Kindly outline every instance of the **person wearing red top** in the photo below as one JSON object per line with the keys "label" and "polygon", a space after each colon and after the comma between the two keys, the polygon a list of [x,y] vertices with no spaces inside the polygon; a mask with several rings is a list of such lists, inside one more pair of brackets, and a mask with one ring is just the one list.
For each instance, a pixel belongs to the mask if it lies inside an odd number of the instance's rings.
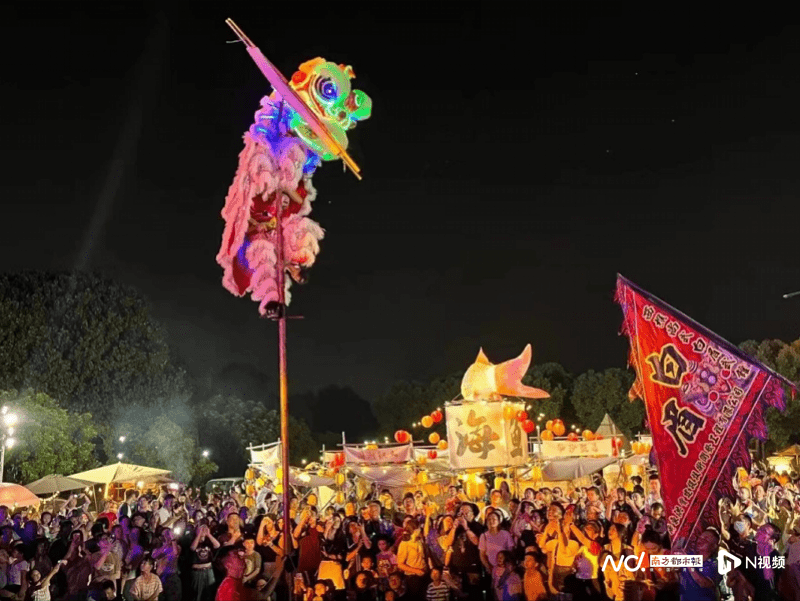
{"label": "person wearing red top", "polygon": [[226,576],[221,583],[216,595],[216,601],[240,601],[244,592],[243,579],[246,563],[244,557],[244,549],[237,547],[231,547],[227,554],[221,562],[226,572]]}
{"label": "person wearing red top", "polygon": [[103,512],[98,515],[98,519],[101,518],[107,518],[109,526],[109,530],[114,526],[117,520],[117,512],[118,508],[116,503],[112,500],[105,500]]}

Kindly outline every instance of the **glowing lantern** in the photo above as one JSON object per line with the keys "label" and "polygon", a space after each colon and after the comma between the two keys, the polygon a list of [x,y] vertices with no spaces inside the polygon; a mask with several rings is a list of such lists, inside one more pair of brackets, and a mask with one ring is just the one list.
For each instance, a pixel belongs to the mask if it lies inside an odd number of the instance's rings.
{"label": "glowing lantern", "polygon": [[438,443],[437,447],[438,449],[443,451],[448,449],[448,444],[447,440],[440,440]]}
{"label": "glowing lantern", "polygon": [[588,430],[584,430],[582,434],[583,438],[585,441],[589,441],[594,440],[594,433],[591,431],[587,429]]}
{"label": "glowing lantern", "polygon": [[422,456],[417,459],[417,464],[420,465],[426,465],[427,461],[427,457],[423,456]]}
{"label": "glowing lantern", "polygon": [[340,492],[337,493],[335,498],[335,502],[340,505],[344,503],[345,497],[344,493],[340,491]]}
{"label": "glowing lantern", "polygon": [[255,507],[256,503],[254,498],[250,497],[248,497],[245,501],[245,503],[246,507],[251,508],[251,509]]}
{"label": "glowing lantern", "polygon": [[552,431],[553,424],[553,420],[549,420],[546,422],[545,429],[551,431]]}
{"label": "glowing lantern", "polygon": [[472,499],[476,499],[484,497],[486,493],[486,483],[478,475],[470,475],[464,484],[464,490],[467,496]]}
{"label": "glowing lantern", "polygon": [[433,420],[433,422],[438,424],[442,421],[443,417],[443,416],[442,412],[437,409],[432,412],[430,416]]}
{"label": "glowing lantern", "polygon": [[603,440],[604,437],[602,435],[596,434],[595,433],[594,440]]}
{"label": "glowing lantern", "polygon": [[399,430],[395,432],[394,436],[396,443],[403,444],[407,442],[409,438],[409,433],[403,430]]}
{"label": "glowing lantern", "polygon": [[549,430],[545,430],[541,432],[541,439],[546,441],[550,441],[554,440],[554,433]]}
{"label": "glowing lantern", "polygon": [[339,466],[343,466],[345,463],[345,457],[344,453],[337,453],[335,456],[336,465]]}
{"label": "glowing lantern", "polygon": [[378,445],[376,444],[369,444],[364,447],[368,450],[376,450],[378,449]]}
{"label": "glowing lantern", "polygon": [[565,432],[565,427],[563,421],[559,419],[553,420],[552,430],[556,436],[563,436]]}
{"label": "glowing lantern", "polygon": [[515,417],[516,413],[512,405],[505,405],[503,409],[503,416],[506,421],[512,421]]}
{"label": "glowing lantern", "polygon": [[430,443],[431,444],[435,445],[439,443],[440,441],[440,436],[437,432],[433,432],[429,435],[428,439]]}
{"label": "glowing lantern", "polygon": [[528,434],[532,433],[535,430],[536,426],[535,424],[532,420],[528,419],[524,421],[523,421],[521,425],[522,429]]}
{"label": "glowing lantern", "polygon": [[283,492],[283,488],[282,483],[279,482],[274,488],[274,492],[277,494],[282,494]]}
{"label": "glowing lantern", "polygon": [[534,466],[531,470],[531,475],[533,480],[535,481],[539,481],[541,480],[543,475],[541,467],[537,465],[538,466]]}
{"label": "glowing lantern", "polygon": [[431,416],[427,415],[421,419],[422,426],[426,428],[430,428],[433,424],[433,419]]}
{"label": "glowing lantern", "polygon": [[522,410],[521,410],[516,413],[516,417],[517,421],[522,422],[523,422],[528,419],[528,415],[526,411]]}
{"label": "glowing lantern", "polygon": [[568,441],[570,441],[575,442],[579,440],[579,436],[574,432],[570,432],[567,437]]}
{"label": "glowing lantern", "polygon": [[246,488],[246,494],[249,496],[254,496],[256,491],[255,492],[255,488],[252,484],[248,484]]}
{"label": "glowing lantern", "polygon": [[419,484],[426,484],[429,480],[427,472],[421,471],[417,476],[417,480]]}
{"label": "glowing lantern", "polygon": [[266,483],[266,479],[263,477],[261,477],[257,479],[256,483],[259,488],[263,487]]}
{"label": "glowing lantern", "polygon": [[335,476],[334,480],[337,485],[343,485],[345,481],[345,475],[341,473],[337,473]]}
{"label": "glowing lantern", "polygon": [[437,458],[438,454],[436,450],[429,450],[428,453],[428,457],[429,459],[434,460]]}
{"label": "glowing lantern", "polygon": [[248,480],[253,480],[255,477],[255,473],[253,469],[247,469],[245,473],[245,479]]}

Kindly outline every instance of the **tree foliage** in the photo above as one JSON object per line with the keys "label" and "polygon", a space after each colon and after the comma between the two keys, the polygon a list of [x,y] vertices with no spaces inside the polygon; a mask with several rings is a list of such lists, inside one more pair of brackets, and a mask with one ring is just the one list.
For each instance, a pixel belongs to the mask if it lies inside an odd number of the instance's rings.
{"label": "tree foliage", "polygon": [[628,393],[636,377],[632,371],[618,368],[610,368],[600,372],[590,370],[578,376],[575,380],[571,400],[581,425],[591,430],[596,430],[607,412],[614,422],[628,438],[642,432],[646,412],[643,404],[640,400],[629,401]]}
{"label": "tree foliage", "polygon": [[[741,349],[765,365],[769,367],[796,384],[800,384],[800,339],[788,344],[782,341],[768,338],[760,343],[752,340],[746,341],[740,345]],[[791,444],[800,442],[800,400],[792,397],[794,396],[787,390],[786,399],[786,411],[782,412],[770,407],[766,413],[766,420],[769,434],[767,445],[769,451],[780,450]]]}
{"label": "tree foliage", "polygon": [[341,436],[341,432],[346,432],[347,436],[357,440],[375,433],[377,424],[372,408],[369,402],[359,396],[350,387],[329,386],[320,390],[311,397],[307,411],[309,416],[308,423],[313,432],[319,433],[332,432]]}
{"label": "tree foliage", "polygon": [[93,439],[97,433],[90,414],[77,414],[66,411],[52,398],[44,393],[27,390],[20,392],[10,390],[0,392],[0,405],[9,407],[8,412],[17,415],[19,421],[15,428],[14,437],[16,444],[6,451],[5,466],[6,481],[28,483],[50,474],[68,475],[96,467],[97,463],[93,454],[94,446]]}
{"label": "tree foliage", "polygon": [[[276,442],[280,437],[280,417],[277,411],[268,409],[260,402],[243,400],[234,396],[215,395],[200,406],[198,424],[198,436],[202,446],[213,448],[225,476],[241,475],[250,459],[247,446]],[[304,458],[311,462],[318,458],[320,449],[306,421],[289,416],[289,450],[291,463],[298,464]]]}
{"label": "tree foliage", "polygon": [[539,414],[544,414],[544,420],[559,417],[565,421],[574,421],[575,416],[570,400],[574,383],[574,377],[556,362],[547,363],[534,365],[523,379],[524,384],[545,390],[550,394],[550,398],[530,401],[531,407],[529,414],[533,417]]}
{"label": "tree foliage", "polygon": [[171,366],[168,346],[162,329],[151,317],[146,299],[135,289],[95,274],[79,272],[55,273],[33,271],[0,275],[0,388],[29,388],[41,391],[56,399],[70,412],[91,412],[102,429],[113,421],[119,409],[134,405],[149,407],[168,401],[173,395],[187,393],[183,372]]}
{"label": "tree foliage", "polygon": [[165,413],[153,417],[141,431],[134,431],[129,439],[126,437],[126,452],[124,460],[143,465],[170,470],[174,479],[195,485],[202,485],[219,467],[209,458],[204,458],[192,429],[180,424]]}
{"label": "tree foliage", "polygon": [[460,385],[463,374],[456,374],[436,379],[426,385],[415,382],[397,381],[386,392],[374,402],[374,411],[380,431],[391,437],[395,431],[401,430],[413,431],[412,424],[419,421],[422,417],[429,414],[437,408],[444,408],[445,403],[456,398],[460,392]]}

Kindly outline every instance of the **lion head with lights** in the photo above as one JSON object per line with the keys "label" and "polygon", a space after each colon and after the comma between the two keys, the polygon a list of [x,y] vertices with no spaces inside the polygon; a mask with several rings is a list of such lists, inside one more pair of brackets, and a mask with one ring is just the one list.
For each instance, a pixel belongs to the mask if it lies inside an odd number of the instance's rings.
{"label": "lion head with lights", "polygon": [[[351,66],[339,65],[318,57],[302,64],[292,77],[289,84],[306,104],[324,124],[333,138],[346,150],[348,143],[346,131],[355,127],[357,122],[367,119],[371,115],[372,102],[369,96],[360,90],[351,89],[350,80],[356,77]],[[322,160],[332,160],[337,158],[297,114],[293,114],[289,124],[291,129],[311,151],[320,156]]]}

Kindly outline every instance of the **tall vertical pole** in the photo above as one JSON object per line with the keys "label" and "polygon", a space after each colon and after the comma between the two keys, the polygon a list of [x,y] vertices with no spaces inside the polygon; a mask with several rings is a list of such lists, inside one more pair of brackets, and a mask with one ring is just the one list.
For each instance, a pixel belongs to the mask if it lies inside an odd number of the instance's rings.
{"label": "tall vertical pole", "polygon": [[279,189],[276,193],[276,219],[277,267],[276,280],[278,291],[278,326],[280,394],[281,443],[283,478],[282,477],[284,518],[284,554],[289,555],[291,551],[290,488],[288,391],[287,376],[286,339],[285,282],[284,249],[282,227],[282,216],[284,192]]}
{"label": "tall vertical pole", "polygon": [[5,441],[5,436],[0,439],[0,445],[2,445],[2,449],[0,452],[0,483],[4,482],[3,476],[4,478],[4,470],[5,450],[6,446]]}

